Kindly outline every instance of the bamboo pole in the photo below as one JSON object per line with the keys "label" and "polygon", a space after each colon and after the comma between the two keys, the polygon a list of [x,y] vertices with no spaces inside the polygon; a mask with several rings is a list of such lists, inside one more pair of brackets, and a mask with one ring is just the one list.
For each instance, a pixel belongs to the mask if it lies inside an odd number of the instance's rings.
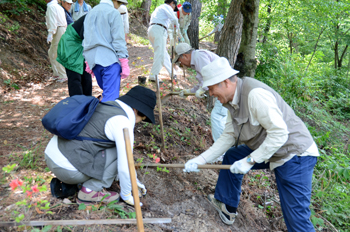
{"label": "bamboo pole", "polygon": [[[175,168],[184,168],[185,166],[185,164],[165,164],[147,163],[136,163],[135,166],[138,167],[142,166],[147,167],[158,167]],[[231,165],[213,165],[208,164],[204,165],[198,165],[198,169],[230,169]]]}
{"label": "bamboo pole", "polygon": [[[137,223],[137,219],[104,219],[102,220],[62,220],[40,221],[22,221],[18,223],[13,221],[4,222],[0,222],[0,227],[17,226],[25,225],[30,226],[34,226],[55,225],[92,225],[113,224],[135,224]],[[143,221],[145,223],[171,223],[171,218],[144,218]]]}
{"label": "bamboo pole", "polygon": [[136,178],[136,174],[134,165],[134,161],[132,153],[130,140],[128,127],[123,129],[127,157],[129,170],[132,187],[132,190],[134,202],[134,208],[135,206],[137,224],[138,232],[144,232],[144,228],[142,218],[142,214],[141,210],[140,201],[138,193],[138,188]]}
{"label": "bamboo pole", "polygon": [[159,112],[160,129],[161,133],[162,143],[162,151],[165,152],[165,141],[163,127],[162,110],[162,105],[161,101],[160,92],[159,82],[158,75],[156,75],[157,91],[157,99],[158,97],[157,101]]}

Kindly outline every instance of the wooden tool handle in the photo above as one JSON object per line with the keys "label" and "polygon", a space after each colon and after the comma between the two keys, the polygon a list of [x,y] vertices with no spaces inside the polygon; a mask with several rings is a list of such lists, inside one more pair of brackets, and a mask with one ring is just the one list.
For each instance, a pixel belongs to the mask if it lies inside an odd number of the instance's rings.
{"label": "wooden tool handle", "polygon": [[134,202],[135,212],[136,210],[137,227],[139,232],[144,232],[144,228],[142,218],[142,214],[141,210],[140,201],[138,193],[138,188],[136,179],[136,175],[134,163],[133,154],[132,153],[128,127],[123,129],[127,157],[129,170],[132,187],[132,191]]}
{"label": "wooden tool handle", "polygon": [[[138,167],[142,166],[147,167],[159,167],[176,168],[184,168],[185,166],[185,164],[165,164],[147,163],[136,163],[135,166]],[[198,165],[198,169],[230,169],[231,165],[213,165],[208,164],[204,165]]]}

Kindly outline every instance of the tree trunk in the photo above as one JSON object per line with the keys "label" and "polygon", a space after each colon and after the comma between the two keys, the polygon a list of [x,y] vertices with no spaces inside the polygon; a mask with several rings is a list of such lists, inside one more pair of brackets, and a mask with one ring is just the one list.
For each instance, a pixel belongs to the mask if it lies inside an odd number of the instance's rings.
{"label": "tree trunk", "polygon": [[271,23],[271,17],[270,19],[271,13],[271,3],[269,2],[267,6],[267,16],[268,14],[267,22],[265,26],[264,31],[262,43],[264,43],[265,44],[267,40],[267,35],[270,29]]}
{"label": "tree trunk", "polygon": [[142,17],[142,21],[145,26],[148,26],[148,24],[150,20],[150,16],[149,14],[152,1],[153,0],[143,0],[142,5],[141,3],[141,8],[143,12]]}
{"label": "tree trunk", "polygon": [[241,12],[241,6],[244,0],[232,0],[229,9],[224,25],[221,32],[221,37],[218,44],[217,53],[220,56],[226,57],[231,65],[232,66],[235,64],[241,41],[242,31],[243,20],[243,16]]}
{"label": "tree trunk", "polygon": [[191,43],[192,48],[197,49],[199,48],[199,18],[201,11],[202,3],[199,1],[201,0],[189,0],[192,6],[192,16],[191,23],[188,30],[188,36]]}
{"label": "tree trunk", "polygon": [[218,47],[218,55],[226,57],[234,68],[241,72],[237,75],[241,77],[246,76],[254,77],[255,73],[256,65],[255,53],[257,37],[259,6],[259,0],[232,0],[227,18],[224,25]]}

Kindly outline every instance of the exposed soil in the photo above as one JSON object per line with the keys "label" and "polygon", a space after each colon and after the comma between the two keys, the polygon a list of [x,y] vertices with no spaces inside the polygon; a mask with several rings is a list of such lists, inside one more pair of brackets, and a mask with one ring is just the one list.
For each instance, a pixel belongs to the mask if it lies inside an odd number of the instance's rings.
{"label": "exposed soil", "polygon": [[[18,164],[17,169],[11,174],[1,174],[0,199],[0,221],[12,221],[12,213],[19,208],[14,203],[24,198],[23,193],[10,191],[9,184],[11,180],[17,178],[24,180],[31,178],[38,183],[45,183],[49,189],[36,195],[33,201],[44,199],[51,203],[53,215],[39,210],[32,210],[24,219],[33,221],[42,220],[76,220],[121,218],[119,214],[102,207],[94,211],[91,207],[80,211],[74,197],[68,198],[72,203],[68,204],[51,196],[49,183],[54,174],[45,170],[44,149],[52,135],[41,126],[41,118],[58,102],[68,96],[67,83],[59,83],[49,80],[51,73],[47,54],[46,31],[43,12],[39,12],[34,7],[32,13],[19,16],[6,16],[0,13],[0,17],[7,20],[0,24],[0,88],[1,95],[0,104],[0,167],[14,163]],[[274,177],[270,172],[254,171],[245,176],[238,216],[233,226],[227,226],[222,223],[216,211],[208,202],[207,195],[214,193],[218,170],[203,170],[198,173],[183,173],[181,169],[168,169],[169,172],[158,171],[154,168],[145,167],[137,170],[139,179],[145,184],[148,191],[146,196],[140,199],[143,203],[142,212],[144,218],[171,218],[171,223],[163,224],[145,224],[145,231],[286,231],[278,201],[278,196],[274,182]],[[164,132],[166,139],[166,151],[161,151],[161,136],[159,126],[142,123],[135,127],[134,161],[143,159],[142,163],[151,163],[155,161],[147,155],[155,155],[161,158],[161,163],[184,163],[209,148],[212,143],[210,124],[210,114],[206,109],[206,102],[191,96],[185,99],[174,96],[163,107]],[[153,53],[149,46],[140,45],[132,41],[128,47],[131,76],[121,82],[121,94],[125,93],[132,87],[138,84],[137,76],[146,74],[152,65]],[[136,231],[136,225],[91,225],[66,227],[62,231]],[[178,68],[178,81],[174,89],[188,88],[195,83],[194,73],[186,70],[186,77],[182,76],[182,69]],[[146,37],[146,28],[137,21],[137,13],[133,13],[131,19],[132,33]],[[159,76],[165,80],[161,92],[165,94],[171,91],[171,82],[164,67]],[[97,96],[102,92],[94,79],[92,95]],[[17,227],[0,227],[0,231],[17,231]],[[13,32],[8,29],[17,21],[21,27]],[[135,210],[133,208],[120,203],[128,213]],[[4,12],[10,5],[0,4],[0,12]],[[216,46],[210,44],[200,44],[204,48],[210,49]],[[118,181],[111,186],[111,190],[119,190]],[[156,90],[155,84],[147,83],[147,87]],[[269,202],[266,207],[264,210],[264,202]],[[156,118],[158,119],[158,109],[156,109]]]}

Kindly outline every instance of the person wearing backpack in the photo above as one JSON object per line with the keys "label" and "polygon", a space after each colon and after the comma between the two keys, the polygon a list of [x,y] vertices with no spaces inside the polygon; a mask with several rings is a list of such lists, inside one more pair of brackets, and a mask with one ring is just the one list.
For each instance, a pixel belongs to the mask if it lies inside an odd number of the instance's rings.
{"label": "person wearing backpack", "polygon": [[[192,16],[191,11],[192,13],[192,8],[191,3],[187,2],[184,2],[182,6],[180,4],[178,5],[179,11],[175,12],[175,16],[178,18],[180,29],[180,33],[182,38],[180,41],[180,42],[184,42],[190,45],[190,41],[188,37],[187,32],[189,26],[191,22],[191,18]],[[168,28],[168,32],[171,46],[174,46],[174,36],[173,31],[174,33],[174,25],[172,25]]]}
{"label": "person wearing backpack", "polygon": [[[151,90],[141,86],[135,86],[126,94],[113,101],[109,101],[108,104],[99,103],[88,122],[79,134],[79,137],[99,139],[102,141],[96,141],[86,139],[82,140],[75,139],[69,140],[54,135],[48,144],[45,150],[45,160],[48,167],[56,176],[63,183],[70,185],[82,184],[82,187],[78,193],[77,198],[77,203],[82,203],[89,204],[103,201],[107,203],[119,200],[119,197],[129,205],[134,205],[132,193],[130,176],[128,167],[126,150],[123,129],[128,127],[131,145],[134,141],[134,130],[135,124],[143,121],[155,123],[154,110],[156,103],[156,94]],[[119,177],[120,193],[103,190],[110,187],[117,176]],[[147,190],[141,182],[137,179],[140,195],[145,195]],[[101,200],[107,194],[108,196]]]}
{"label": "person wearing backpack", "polygon": [[123,4],[127,4],[127,0],[101,0],[99,4],[92,9],[86,16],[84,23],[83,55],[87,62],[89,67],[93,72],[99,87],[103,90],[101,102],[112,101],[119,97],[120,85],[121,79],[127,78],[129,76],[130,72],[128,61],[128,53],[125,38],[123,19],[117,9]]}

